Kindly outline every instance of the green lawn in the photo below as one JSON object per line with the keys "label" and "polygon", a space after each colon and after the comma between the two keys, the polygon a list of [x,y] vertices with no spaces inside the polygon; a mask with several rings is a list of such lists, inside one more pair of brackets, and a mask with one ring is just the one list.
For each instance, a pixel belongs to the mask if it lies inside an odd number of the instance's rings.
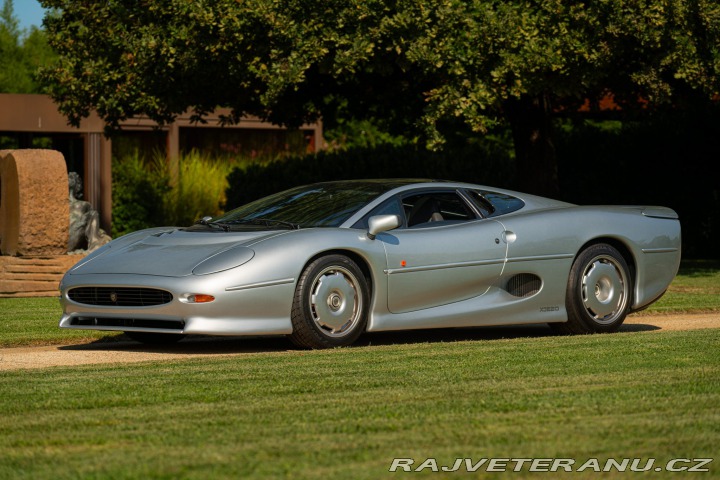
{"label": "green lawn", "polygon": [[[406,473],[387,473],[393,458],[436,459],[440,465],[449,465],[457,458],[575,458],[580,464],[591,458],[655,458],[661,465],[673,458],[714,458],[720,444],[720,329],[702,331],[645,333],[567,337],[544,337],[377,345],[321,351],[267,351],[234,357],[0,372],[0,478],[24,479],[107,478],[117,479],[180,478],[327,478],[370,479]],[[718,457],[703,478],[720,476],[720,461]],[[491,474],[493,478],[523,478],[532,474],[520,473]],[[617,479],[631,474],[614,472],[603,476]],[[558,474],[538,473],[539,478],[557,478]],[[571,478],[590,478],[587,471]]]}
{"label": "green lawn", "polygon": [[60,329],[58,325],[62,312],[58,298],[39,297],[41,298],[0,298],[0,347],[52,344],[64,342],[78,343],[95,340],[103,337],[118,336],[113,332],[109,333],[94,331]]}
{"label": "green lawn", "polygon": [[[687,331],[627,332],[611,335],[565,337],[519,334],[503,339],[494,331],[465,330],[455,335],[410,335],[370,334],[358,347],[321,351],[288,351],[284,341],[249,340],[231,341],[219,351],[246,351],[251,342],[258,352],[228,357],[8,371],[0,371],[0,479],[48,479],[303,478],[362,479],[407,475],[387,472],[394,457],[413,458],[418,464],[429,457],[448,467],[457,458],[574,458],[579,465],[590,459],[655,459],[657,467],[674,458],[716,458],[720,443],[720,329]],[[61,310],[54,299],[0,299],[0,346],[91,340],[104,336],[111,343],[119,334],[61,331],[56,327]],[[687,262],[666,296],[650,312],[719,311],[720,268],[712,262]],[[591,478],[596,473],[530,473],[485,473],[494,478]],[[720,458],[715,459],[703,477],[720,478]],[[604,478],[624,478],[633,473],[608,472]],[[194,349],[193,343],[180,344],[167,350]],[[664,478],[668,473],[649,472],[644,477]],[[428,471],[416,475],[448,476]]]}

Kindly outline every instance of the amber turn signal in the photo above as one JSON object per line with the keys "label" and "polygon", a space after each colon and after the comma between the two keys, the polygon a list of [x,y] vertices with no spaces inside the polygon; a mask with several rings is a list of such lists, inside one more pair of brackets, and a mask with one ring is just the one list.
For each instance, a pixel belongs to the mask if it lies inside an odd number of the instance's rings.
{"label": "amber turn signal", "polygon": [[211,295],[203,294],[195,294],[187,297],[188,302],[193,303],[207,303],[211,302],[215,300],[215,297]]}

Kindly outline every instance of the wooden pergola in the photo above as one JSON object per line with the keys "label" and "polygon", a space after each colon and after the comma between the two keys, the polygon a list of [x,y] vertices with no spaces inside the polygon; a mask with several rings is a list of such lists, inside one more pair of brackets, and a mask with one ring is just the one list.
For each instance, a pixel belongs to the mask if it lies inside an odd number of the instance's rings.
{"label": "wooden pergola", "polygon": [[[11,135],[19,139],[17,148],[38,148],[32,144],[34,137],[48,137],[59,136],[79,141],[82,145],[80,159],[73,159],[74,162],[82,162],[84,186],[84,200],[89,202],[98,210],[102,227],[109,231],[112,217],[112,141],[103,135],[105,124],[94,112],[77,127],[68,125],[66,117],[60,114],[49,96],[24,94],[0,94],[0,136]],[[173,124],[160,127],[154,122],[145,118],[133,118],[121,123],[122,131],[163,131],[166,135],[166,150],[169,161],[176,161],[180,153],[180,130],[186,128],[209,128],[216,129],[222,125],[219,119],[230,114],[229,109],[219,109],[205,118],[206,123],[193,123],[189,112],[178,117]],[[248,117],[235,124],[221,127],[229,129],[262,130],[285,130],[256,118]],[[311,132],[310,146],[313,151],[322,148],[323,142],[321,122],[304,125],[299,129]]]}

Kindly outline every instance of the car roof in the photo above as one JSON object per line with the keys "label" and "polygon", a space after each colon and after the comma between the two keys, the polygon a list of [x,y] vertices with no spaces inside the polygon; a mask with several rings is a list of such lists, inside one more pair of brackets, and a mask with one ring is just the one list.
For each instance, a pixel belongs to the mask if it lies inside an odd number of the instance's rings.
{"label": "car roof", "polygon": [[380,184],[387,188],[382,189],[383,193],[353,215],[340,226],[347,227],[352,225],[375,207],[390,197],[408,191],[413,191],[418,189],[447,188],[474,189],[508,195],[522,200],[525,205],[520,211],[524,211],[553,208],[565,208],[573,205],[565,202],[506,189],[471,183],[435,179],[403,178],[386,179],[341,180],[321,183],[332,183],[339,184],[343,183]]}

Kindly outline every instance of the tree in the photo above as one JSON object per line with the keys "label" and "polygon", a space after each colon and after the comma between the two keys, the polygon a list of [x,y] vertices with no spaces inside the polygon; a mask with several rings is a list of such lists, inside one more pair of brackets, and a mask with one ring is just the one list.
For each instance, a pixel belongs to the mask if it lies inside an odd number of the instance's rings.
{"label": "tree", "polygon": [[22,67],[22,59],[20,41],[20,31],[18,21],[14,14],[13,4],[12,0],[4,0],[0,13],[0,91],[4,92],[13,93],[24,88],[26,81]]}
{"label": "tree", "polygon": [[0,93],[40,93],[41,89],[36,79],[36,73],[39,67],[50,65],[54,61],[55,55],[49,45],[44,31],[33,26],[28,32],[20,29],[18,20],[14,14],[13,0],[4,0],[0,14]]}
{"label": "tree", "polygon": [[290,126],[322,116],[329,119],[340,112],[357,118],[380,117],[397,131],[421,133],[432,147],[442,146],[444,134],[462,124],[481,134],[506,121],[512,126],[520,189],[551,195],[558,194],[551,117],[558,109],[571,109],[611,93],[624,108],[646,107],[675,101],[690,90],[708,98],[720,90],[720,7],[715,0],[609,0],[580,3],[557,0],[365,0],[310,0],[120,1],[43,0],[44,5],[58,9],[58,15],[45,20],[52,44],[61,55],[58,64],[44,71],[43,80],[64,113],[76,124],[94,108],[112,129],[129,116],[144,115],[164,124],[191,107],[199,117],[218,106],[232,107],[231,122],[247,113]]}

